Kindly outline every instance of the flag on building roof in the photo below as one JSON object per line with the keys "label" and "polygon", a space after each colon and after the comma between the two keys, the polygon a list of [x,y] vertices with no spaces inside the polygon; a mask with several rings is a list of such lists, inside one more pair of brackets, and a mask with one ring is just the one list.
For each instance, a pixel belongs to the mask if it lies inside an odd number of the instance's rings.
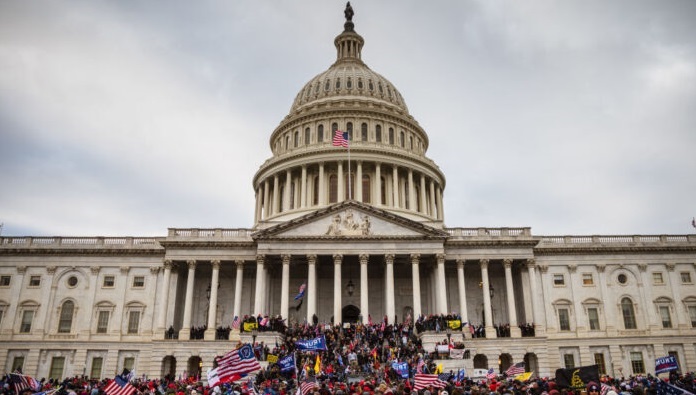
{"label": "flag on building roof", "polygon": [[348,138],[348,134],[347,132],[343,132],[339,130],[336,130],[334,134],[333,141],[333,146],[338,146],[342,147],[347,148],[349,147]]}
{"label": "flag on building roof", "polygon": [[497,377],[497,375],[494,369],[492,367],[491,370],[490,368],[486,374],[486,378],[489,379],[493,379]]}
{"label": "flag on building roof", "polygon": [[445,381],[440,380],[437,374],[432,374],[416,373],[414,377],[415,381],[414,382],[414,389],[419,390],[427,388],[428,386],[432,386],[435,388],[445,388],[447,384]]}
{"label": "flag on building roof", "polygon": [[108,395],[132,395],[136,390],[125,378],[118,374],[113,380],[109,381],[103,391]]}
{"label": "flag on building roof", "polygon": [[505,372],[508,377],[511,377],[525,372],[525,362],[520,362],[510,366]]}
{"label": "flag on building roof", "polygon": [[245,344],[237,349],[231,351],[217,359],[218,368],[218,374],[221,383],[239,380],[244,375],[255,371],[261,369],[260,363],[256,360],[252,347],[248,344]]}

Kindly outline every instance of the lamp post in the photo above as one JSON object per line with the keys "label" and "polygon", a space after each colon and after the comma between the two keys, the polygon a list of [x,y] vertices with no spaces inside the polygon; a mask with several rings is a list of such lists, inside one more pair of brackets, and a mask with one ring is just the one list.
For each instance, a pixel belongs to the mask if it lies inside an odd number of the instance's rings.
{"label": "lamp post", "polygon": [[346,286],[346,289],[349,296],[351,296],[353,295],[355,286],[354,285],[351,278],[349,281]]}
{"label": "lamp post", "polygon": [[253,329],[251,330],[252,340],[252,346],[255,346],[256,342],[256,339],[258,334],[258,330],[257,329]]}

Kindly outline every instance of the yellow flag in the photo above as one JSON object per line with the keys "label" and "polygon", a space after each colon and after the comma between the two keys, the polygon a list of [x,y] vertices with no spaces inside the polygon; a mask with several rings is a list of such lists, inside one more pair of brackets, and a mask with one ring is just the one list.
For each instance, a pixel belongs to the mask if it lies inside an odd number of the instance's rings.
{"label": "yellow flag", "polygon": [[319,354],[317,354],[317,356],[314,368],[315,374],[319,374],[319,373],[321,370],[321,362]]}
{"label": "yellow flag", "polygon": [[514,380],[518,380],[519,381],[524,382],[530,379],[533,372],[524,372],[526,373],[522,373],[514,377]]}
{"label": "yellow flag", "polygon": [[443,373],[443,366],[442,364],[438,364],[435,371],[435,374],[439,374]]}
{"label": "yellow flag", "polygon": [[448,327],[454,330],[460,329],[461,327],[461,320],[449,320],[448,322],[447,320]]}

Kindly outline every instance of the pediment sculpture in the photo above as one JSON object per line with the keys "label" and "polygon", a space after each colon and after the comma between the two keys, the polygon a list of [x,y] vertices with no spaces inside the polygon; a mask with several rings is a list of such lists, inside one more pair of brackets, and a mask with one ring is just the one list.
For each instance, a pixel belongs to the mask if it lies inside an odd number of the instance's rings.
{"label": "pediment sculpture", "polygon": [[357,220],[355,218],[352,210],[348,210],[344,213],[338,213],[334,215],[332,221],[325,234],[331,236],[363,236],[371,234],[371,224],[369,216],[363,215],[361,219]]}

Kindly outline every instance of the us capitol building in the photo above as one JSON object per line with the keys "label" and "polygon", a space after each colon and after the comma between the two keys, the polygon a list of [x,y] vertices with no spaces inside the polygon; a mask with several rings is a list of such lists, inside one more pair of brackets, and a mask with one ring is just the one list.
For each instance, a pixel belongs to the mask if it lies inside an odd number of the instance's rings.
{"label": "us capitol building", "polygon": [[[346,7],[344,31],[335,38],[336,61],[301,87],[288,113],[269,137],[272,156],[262,164],[252,180],[255,197],[254,228],[192,229],[170,228],[163,237],[0,237],[0,363],[7,372],[18,369],[37,378],[82,375],[107,379],[126,367],[149,377],[198,373],[211,367],[214,356],[230,350],[239,340],[252,341],[251,333],[234,331],[221,337],[216,328],[230,326],[235,316],[265,314],[287,318],[289,323],[312,321],[342,323],[386,317],[392,322],[422,315],[457,313],[464,322],[485,328],[485,337],[472,338],[469,324],[449,333],[453,340],[465,342],[469,358],[445,361],[451,367],[503,369],[521,360],[539,376],[552,376],[557,368],[598,364],[601,372],[616,376],[654,372],[654,358],[675,355],[682,371],[696,370],[696,235],[543,236],[533,234],[531,228],[446,227],[443,200],[446,177],[426,152],[430,143],[426,132],[410,114],[402,95],[391,82],[368,67],[360,56],[365,41],[354,29],[352,8]],[[332,144],[336,129],[348,133],[350,150]],[[444,333],[421,333],[427,348],[444,339]],[[253,333],[254,340],[274,344],[275,332]],[[307,293],[299,311],[293,298],[304,283]],[[509,336],[496,338],[495,326],[510,324]],[[199,337],[191,329],[207,327]],[[519,329],[533,325],[532,335]]]}

